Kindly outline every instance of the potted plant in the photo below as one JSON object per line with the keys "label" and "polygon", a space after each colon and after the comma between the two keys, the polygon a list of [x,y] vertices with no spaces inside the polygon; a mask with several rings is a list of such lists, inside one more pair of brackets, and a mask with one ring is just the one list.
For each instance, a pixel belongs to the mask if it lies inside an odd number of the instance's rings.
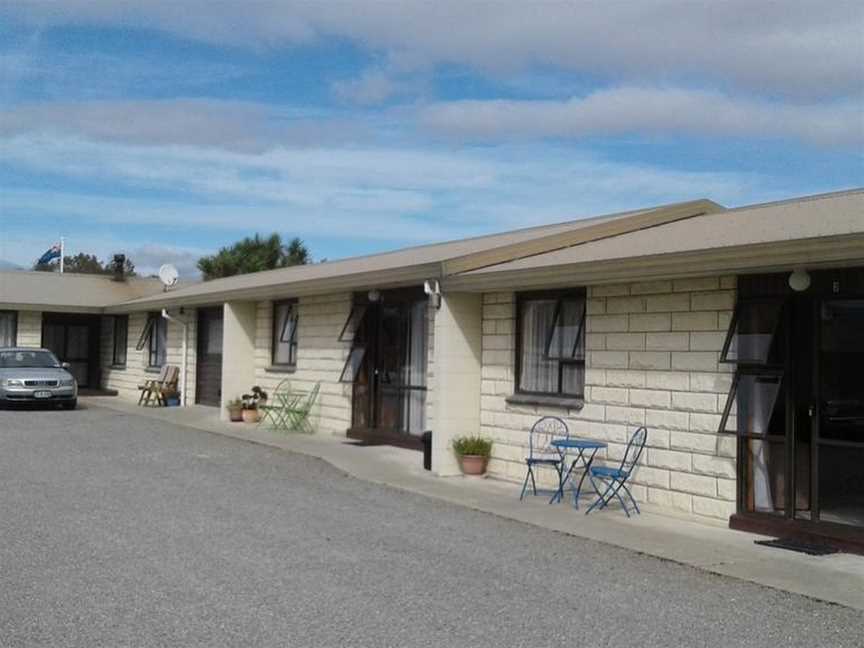
{"label": "potted plant", "polygon": [[243,420],[243,404],[242,399],[236,398],[228,402],[227,408],[229,415],[229,420],[233,422],[239,422]]}
{"label": "potted plant", "polygon": [[242,414],[242,421],[249,423],[257,423],[260,419],[258,408],[260,404],[264,404],[269,396],[258,386],[253,386],[250,394],[243,394],[241,398]]}
{"label": "potted plant", "polygon": [[486,470],[492,447],[492,441],[478,435],[458,437],[452,441],[452,446],[464,475],[483,475]]}

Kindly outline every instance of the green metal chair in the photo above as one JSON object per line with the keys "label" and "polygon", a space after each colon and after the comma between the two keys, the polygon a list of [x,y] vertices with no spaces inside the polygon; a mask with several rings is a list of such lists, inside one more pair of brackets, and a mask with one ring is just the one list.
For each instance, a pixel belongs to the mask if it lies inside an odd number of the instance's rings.
{"label": "green metal chair", "polygon": [[316,383],[313,388],[308,394],[297,399],[294,404],[286,408],[285,412],[288,423],[288,431],[294,431],[313,432],[309,419],[309,416],[317,398],[320,390],[320,383]]}
{"label": "green metal chair", "polygon": [[291,407],[298,397],[291,392],[290,385],[290,379],[286,378],[277,384],[276,388],[272,392],[271,397],[266,404],[262,404],[258,406],[261,416],[258,425],[262,425],[268,421],[273,428],[285,430],[289,429],[289,420],[287,414],[287,410]]}

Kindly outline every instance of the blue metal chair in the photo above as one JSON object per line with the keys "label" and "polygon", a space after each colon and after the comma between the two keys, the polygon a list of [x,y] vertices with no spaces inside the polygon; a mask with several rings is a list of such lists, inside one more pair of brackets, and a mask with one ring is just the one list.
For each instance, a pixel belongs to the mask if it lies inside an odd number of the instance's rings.
{"label": "blue metal chair", "polygon": [[519,500],[523,499],[530,479],[534,496],[538,494],[535,478],[535,469],[546,467],[552,468],[556,471],[559,487],[556,492],[561,492],[564,467],[564,458],[561,452],[551,444],[553,440],[569,439],[569,430],[565,422],[557,417],[543,417],[534,423],[529,434],[529,456],[525,459],[527,470]]}
{"label": "blue metal chair", "polygon": [[[599,498],[586,510],[586,515],[595,509],[605,508],[613,497],[617,497],[620,502],[627,517],[631,515],[628,505],[621,493],[622,489],[629,499],[636,514],[640,513],[638,505],[626,484],[636,466],[645,446],[647,438],[647,431],[646,427],[640,427],[634,432],[629,441],[622,461],[619,467],[603,466],[591,466],[589,473],[589,478]],[[605,488],[602,492],[597,483],[601,483]]]}

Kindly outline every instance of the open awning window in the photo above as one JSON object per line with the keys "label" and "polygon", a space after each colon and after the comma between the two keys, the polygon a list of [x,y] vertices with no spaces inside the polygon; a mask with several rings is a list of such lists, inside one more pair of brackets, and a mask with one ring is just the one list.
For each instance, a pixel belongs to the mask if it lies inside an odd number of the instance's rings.
{"label": "open awning window", "polygon": [[765,365],[769,364],[783,306],[783,300],[778,298],[740,300],[736,306],[720,358],[720,362],[754,365]]}
{"label": "open awning window", "polygon": [[339,341],[351,341],[351,347],[340,377],[340,382],[352,384],[357,381],[363,367],[367,348],[366,344],[367,328],[364,324],[369,311],[368,304],[358,303],[353,306],[339,336]]}
{"label": "open awning window", "polygon": [[344,365],[339,381],[342,383],[347,383],[352,384],[356,381],[362,367],[366,352],[366,347],[363,345],[354,345],[351,349]]}
{"label": "open awning window", "polygon": [[337,340],[345,342],[352,341],[355,337],[362,321],[365,316],[368,306],[367,304],[355,304],[352,308]]}
{"label": "open awning window", "polygon": [[297,336],[298,314],[296,306],[294,306],[287,312],[283,318],[279,339],[280,343],[294,345],[296,344]]}
{"label": "open awning window", "polygon": [[155,316],[149,315],[143,330],[135,347],[137,351],[141,351],[148,347],[149,342],[155,326],[156,320]]}
{"label": "open awning window", "polygon": [[782,421],[783,411],[783,372],[778,370],[773,372],[763,371],[740,371],[736,374],[725,405],[719,432],[747,437],[761,437],[782,434],[785,427]]}
{"label": "open awning window", "polygon": [[545,355],[548,359],[559,360],[584,360],[584,338],[583,331],[585,319],[585,299],[568,298],[559,300],[556,305],[555,313],[548,331]]}

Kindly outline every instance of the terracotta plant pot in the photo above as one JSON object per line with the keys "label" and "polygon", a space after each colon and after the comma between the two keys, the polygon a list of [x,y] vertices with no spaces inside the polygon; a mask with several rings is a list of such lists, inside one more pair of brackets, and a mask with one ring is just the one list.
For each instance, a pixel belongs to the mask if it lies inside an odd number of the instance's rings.
{"label": "terracotta plant pot", "polygon": [[483,475],[486,470],[488,462],[488,457],[477,455],[462,455],[460,458],[460,464],[463,474],[468,475]]}
{"label": "terracotta plant pot", "polygon": [[243,410],[240,408],[229,408],[228,413],[229,411],[229,420],[232,422],[239,422],[243,421]]}
{"label": "terracotta plant pot", "polygon": [[242,412],[242,420],[247,423],[257,423],[259,420],[259,413],[257,409],[243,409]]}

